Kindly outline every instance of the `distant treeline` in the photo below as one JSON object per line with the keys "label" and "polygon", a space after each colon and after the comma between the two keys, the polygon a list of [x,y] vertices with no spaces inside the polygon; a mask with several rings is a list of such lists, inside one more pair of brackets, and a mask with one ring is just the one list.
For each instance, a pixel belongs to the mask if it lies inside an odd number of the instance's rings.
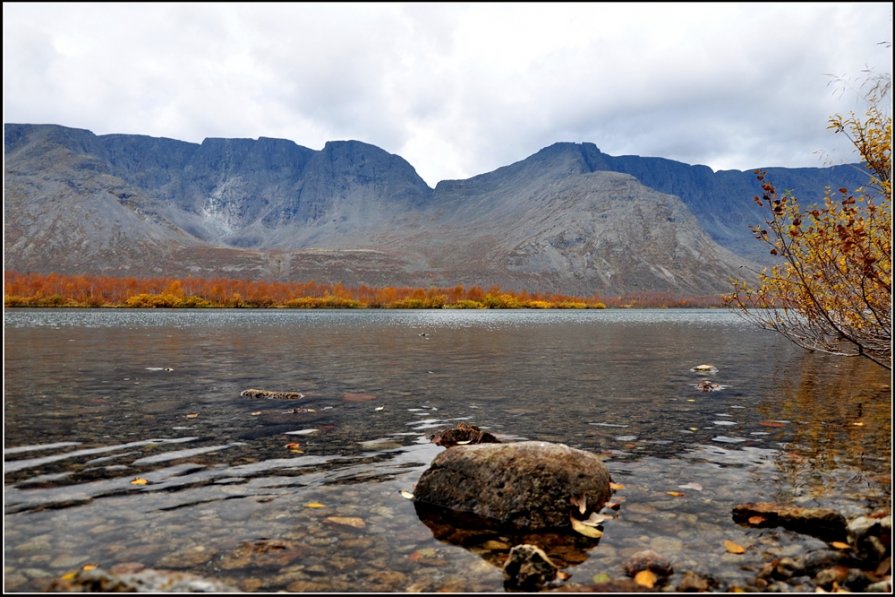
{"label": "distant treeline", "polygon": [[112,307],[135,308],[406,308],[422,309],[457,308],[599,309],[609,307],[712,307],[724,305],[720,295],[696,296],[678,296],[670,293],[644,292],[613,297],[578,297],[559,294],[535,293],[504,290],[499,287],[463,286],[419,288],[391,286],[376,288],[362,284],[356,287],[318,282],[285,282],[215,278],[125,278],[106,276],[43,274],[4,272],[4,307]]}

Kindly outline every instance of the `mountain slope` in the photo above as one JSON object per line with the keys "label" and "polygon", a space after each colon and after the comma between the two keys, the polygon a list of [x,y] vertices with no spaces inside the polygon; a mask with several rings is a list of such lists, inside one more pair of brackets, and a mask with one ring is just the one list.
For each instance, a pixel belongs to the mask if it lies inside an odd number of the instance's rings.
{"label": "mountain slope", "polygon": [[[758,220],[751,199],[757,188],[753,173],[719,172],[658,158],[614,157],[601,153],[594,144],[557,143],[513,164],[467,180],[443,181],[431,190],[404,159],[359,141],[330,141],[319,152],[282,139],[207,139],[200,144],[135,135],[102,135],[55,125],[5,124],[5,268],[22,271],[127,275],[212,276],[339,281],[350,284],[401,285],[499,284],[509,288],[581,294],[650,290],[701,294],[727,291],[729,278],[753,266],[742,255],[761,258],[760,247],[748,231],[749,219]],[[856,169],[781,169],[781,189],[791,179],[806,188],[851,184]]]}

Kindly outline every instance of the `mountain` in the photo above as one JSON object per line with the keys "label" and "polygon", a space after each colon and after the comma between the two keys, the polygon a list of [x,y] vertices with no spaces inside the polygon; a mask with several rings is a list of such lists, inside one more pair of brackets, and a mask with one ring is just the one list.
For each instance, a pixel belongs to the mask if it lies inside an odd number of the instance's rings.
{"label": "mountain", "polygon": [[[748,229],[761,218],[750,198],[760,190],[752,172],[722,171],[662,159],[604,155],[594,144],[557,143],[513,164],[466,180],[442,181],[432,190],[403,158],[358,141],[332,141],[317,151],[280,139],[205,139],[201,144],[137,135],[101,135],[56,125],[5,124],[5,269],[20,271],[145,276],[186,276],[299,279],[375,285],[500,285],[508,288],[576,294],[666,291],[691,295],[728,291],[730,276],[741,276],[766,256]],[[825,169],[768,169],[777,185],[817,197],[825,185],[856,186],[862,174],[859,168],[845,166]]]}

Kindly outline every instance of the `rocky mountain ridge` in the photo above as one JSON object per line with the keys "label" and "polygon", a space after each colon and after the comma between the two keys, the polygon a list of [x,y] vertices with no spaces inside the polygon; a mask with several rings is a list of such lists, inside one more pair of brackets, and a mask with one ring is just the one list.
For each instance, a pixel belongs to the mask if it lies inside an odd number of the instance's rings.
{"label": "rocky mountain ridge", "polygon": [[[759,189],[752,172],[722,171],[656,158],[605,155],[593,144],[556,143],[514,164],[464,180],[441,181],[431,189],[404,159],[360,141],[331,141],[318,151],[281,139],[205,139],[201,144],[136,135],[101,135],[56,125],[5,124],[4,246],[6,270],[144,276],[189,276],[338,281],[349,284],[406,285],[499,284],[508,288],[581,294],[650,291],[701,294],[727,291],[730,277],[748,272],[763,255],[748,229],[760,216],[750,199]],[[865,175],[855,166],[768,170],[779,187],[817,196],[825,185],[857,186]]]}

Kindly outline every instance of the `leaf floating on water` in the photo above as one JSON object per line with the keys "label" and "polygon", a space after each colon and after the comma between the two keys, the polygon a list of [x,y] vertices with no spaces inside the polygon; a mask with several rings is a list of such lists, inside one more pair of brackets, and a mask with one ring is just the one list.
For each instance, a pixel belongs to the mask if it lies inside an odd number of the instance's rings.
{"label": "leaf floating on water", "polygon": [[698,483],[694,482],[693,482],[682,485],[677,486],[682,489],[691,489],[697,491],[702,491],[703,489],[702,485]]}
{"label": "leaf floating on water", "polygon": [[582,524],[594,527],[600,525],[606,521],[610,519],[610,517],[605,515],[592,512],[587,519],[581,520]]}
{"label": "leaf floating on water", "polygon": [[691,397],[691,399],[687,399],[687,402],[696,402],[696,399],[692,399]]}
{"label": "leaf floating on water", "polygon": [[262,411],[254,411],[249,414],[252,416],[260,416],[262,413]]}
{"label": "leaf floating on water", "polygon": [[612,579],[609,574],[605,572],[604,572],[593,575],[592,580],[593,584],[598,584],[608,582]]}
{"label": "leaf floating on water", "polygon": [[414,551],[407,557],[413,561],[419,561],[425,559],[429,559],[437,557],[438,553],[436,549],[431,547],[427,548],[422,548]]}
{"label": "leaf floating on water", "polygon": [[82,571],[90,571],[94,570],[98,568],[98,565],[90,563],[86,563],[88,564],[84,564],[81,568]]}
{"label": "leaf floating on water", "polygon": [[556,574],[558,579],[562,581],[568,580],[572,576],[571,574],[561,570],[558,570]]}
{"label": "leaf floating on water", "polygon": [[682,492],[676,491],[666,491],[665,493],[670,496],[675,497],[682,497],[686,495]]}
{"label": "leaf floating on water", "polygon": [[766,427],[776,428],[780,428],[785,427],[785,423],[778,421],[773,421],[768,420],[764,421],[759,421],[759,425]]}
{"label": "leaf floating on water", "polygon": [[61,576],[60,580],[65,581],[65,582],[72,581],[77,577],[78,573],[78,571],[70,571]]}
{"label": "leaf floating on water", "polygon": [[312,509],[317,509],[326,508],[325,504],[316,501],[312,501],[305,504],[305,507]]}
{"label": "leaf floating on water", "polygon": [[582,521],[578,520],[573,517],[570,517],[572,529],[580,534],[591,538],[598,539],[603,536],[603,532],[591,526],[586,525]]}
{"label": "leaf floating on water", "polygon": [[851,549],[851,546],[847,543],[839,541],[834,541],[829,544],[834,548],[840,550],[847,550]]}
{"label": "leaf floating on water", "polygon": [[612,482],[611,481],[609,485],[611,490],[615,491],[623,489],[625,489],[625,485],[617,483]]}
{"label": "leaf floating on water", "polygon": [[415,496],[412,492],[408,491],[409,490],[401,489],[400,492],[401,496],[405,498],[406,499],[413,500]]}
{"label": "leaf floating on water", "polygon": [[384,406],[374,407],[374,411],[380,411],[384,410],[385,407]]}
{"label": "leaf floating on water", "polygon": [[199,413],[195,412],[188,412],[185,417],[188,419],[193,419],[199,417]]}
{"label": "leaf floating on water", "polygon": [[759,515],[755,515],[748,518],[747,521],[750,525],[757,526],[763,524],[767,519],[763,516]]}
{"label": "leaf floating on water", "polygon": [[865,425],[863,421],[852,422],[852,426],[861,427],[862,427]]}
{"label": "leaf floating on water", "polygon": [[742,554],[746,551],[744,547],[734,542],[729,540],[725,540],[724,543],[725,550],[729,553],[734,554]]}
{"label": "leaf floating on water", "polygon": [[657,575],[651,571],[647,569],[648,570],[643,570],[637,573],[634,578],[634,582],[639,585],[650,589],[654,588],[655,584],[658,579]]}
{"label": "leaf floating on water", "polygon": [[349,526],[355,528],[365,528],[365,521],[358,517],[348,517],[330,516],[325,519],[326,521],[345,526]]}
{"label": "leaf floating on water", "polygon": [[144,478],[134,478],[130,483],[130,484],[135,485],[140,485],[138,486],[146,485],[148,484],[148,480]]}
{"label": "leaf floating on water", "polygon": [[299,450],[301,447],[300,443],[296,442],[291,442],[287,443],[284,447],[287,449],[292,450]]}

